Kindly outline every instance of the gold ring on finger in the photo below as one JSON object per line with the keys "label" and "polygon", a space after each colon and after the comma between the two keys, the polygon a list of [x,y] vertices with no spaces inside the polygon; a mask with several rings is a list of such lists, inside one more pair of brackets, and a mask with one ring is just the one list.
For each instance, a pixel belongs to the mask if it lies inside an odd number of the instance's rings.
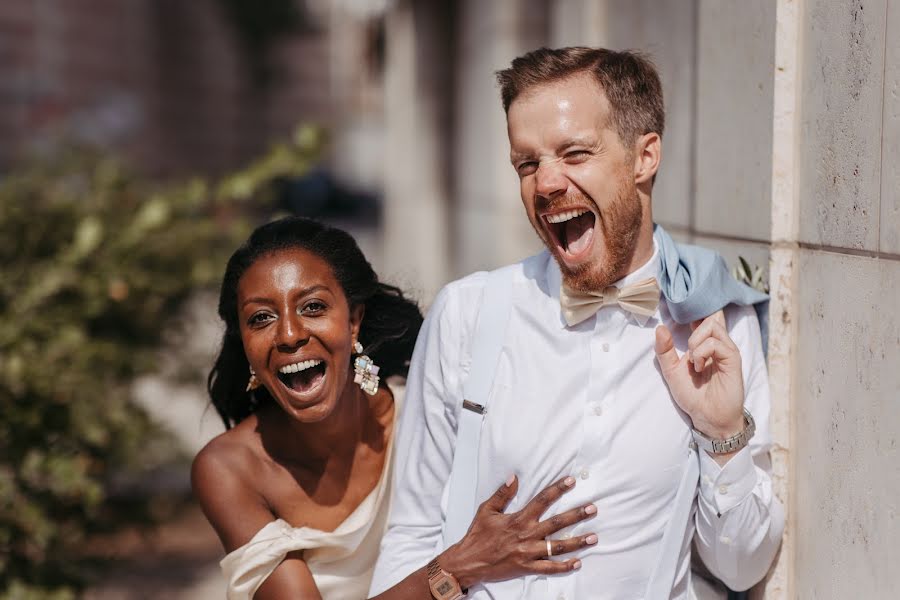
{"label": "gold ring on finger", "polygon": [[547,556],[548,558],[553,556],[552,548],[552,544],[550,539],[546,539],[547,551]]}

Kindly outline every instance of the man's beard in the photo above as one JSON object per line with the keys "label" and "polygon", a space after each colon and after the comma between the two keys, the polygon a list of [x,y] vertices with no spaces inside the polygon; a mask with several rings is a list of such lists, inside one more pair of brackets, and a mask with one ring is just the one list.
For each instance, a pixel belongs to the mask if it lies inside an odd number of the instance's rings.
{"label": "man's beard", "polygon": [[[626,275],[638,242],[642,220],[642,208],[636,185],[630,180],[625,180],[612,204],[602,211],[594,226],[600,229],[605,250],[602,262],[596,260],[587,262],[573,269],[567,266],[558,255],[552,243],[546,244],[560,267],[564,281],[569,287],[583,292],[600,291]],[[594,243],[599,243],[595,236]]]}

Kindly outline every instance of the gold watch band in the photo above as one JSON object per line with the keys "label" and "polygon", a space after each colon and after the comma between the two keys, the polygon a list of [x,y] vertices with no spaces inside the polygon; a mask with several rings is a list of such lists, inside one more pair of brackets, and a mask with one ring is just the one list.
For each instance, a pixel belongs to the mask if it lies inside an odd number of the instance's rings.
{"label": "gold watch band", "polygon": [[465,597],[468,591],[462,589],[457,579],[451,574],[441,568],[437,557],[431,560],[427,566],[427,573],[431,595],[434,600],[458,600]]}

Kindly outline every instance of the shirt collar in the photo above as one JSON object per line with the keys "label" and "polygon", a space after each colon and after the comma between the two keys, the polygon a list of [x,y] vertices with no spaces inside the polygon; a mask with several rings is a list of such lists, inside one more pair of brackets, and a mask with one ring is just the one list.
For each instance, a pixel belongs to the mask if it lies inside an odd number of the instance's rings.
{"label": "shirt collar", "polygon": [[[653,253],[649,260],[637,269],[612,284],[617,287],[622,287],[649,278],[653,278],[659,281],[660,265],[659,249],[654,237],[653,242]],[[561,271],[555,259],[549,251],[545,250],[547,256],[546,279],[548,291],[558,310],[561,327],[566,328],[568,326],[559,304],[560,292],[562,281]],[[633,315],[629,314],[633,322],[637,322]]]}

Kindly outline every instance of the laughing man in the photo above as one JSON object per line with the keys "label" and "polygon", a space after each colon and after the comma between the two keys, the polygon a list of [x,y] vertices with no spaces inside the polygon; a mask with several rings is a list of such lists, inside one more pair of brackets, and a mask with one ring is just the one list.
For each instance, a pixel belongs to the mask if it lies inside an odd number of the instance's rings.
{"label": "laughing man", "polygon": [[[783,529],[783,510],[772,492],[768,421],[770,398],[759,323],[753,306],[739,305],[716,282],[725,282],[720,273],[686,282],[705,309],[687,319],[670,289],[680,250],[652,219],[652,186],[660,164],[664,114],[660,81],[653,65],[639,54],[587,48],[540,49],[513,60],[511,67],[498,73],[514,169],[518,174],[525,213],[547,250],[509,268],[509,314],[476,450],[475,489],[480,500],[508,481],[508,513],[516,511],[545,486],[561,478],[570,489],[551,511],[595,506],[595,517],[576,525],[525,560],[577,559],[568,573],[485,583],[468,589],[467,598],[649,599],[660,564],[673,564],[661,597],[687,599],[692,592],[691,551],[695,549],[710,572],[734,590],[745,590],[763,578],[777,550]],[[444,543],[448,495],[466,380],[471,370],[476,325],[490,275],[477,273],[448,285],[438,296],[421,331],[408,380],[407,402],[396,440],[398,457],[392,511],[372,586],[375,594],[430,560]],[[668,524],[677,519],[676,496],[685,468],[685,448],[699,446],[699,475],[691,485],[685,517],[676,524],[677,544],[663,543]],[[434,598],[458,598],[477,576],[478,565],[433,565],[442,579]],[[521,531],[535,530],[541,523],[522,520]],[[724,306],[724,315],[692,323]],[[574,548],[567,539],[588,540]]]}

